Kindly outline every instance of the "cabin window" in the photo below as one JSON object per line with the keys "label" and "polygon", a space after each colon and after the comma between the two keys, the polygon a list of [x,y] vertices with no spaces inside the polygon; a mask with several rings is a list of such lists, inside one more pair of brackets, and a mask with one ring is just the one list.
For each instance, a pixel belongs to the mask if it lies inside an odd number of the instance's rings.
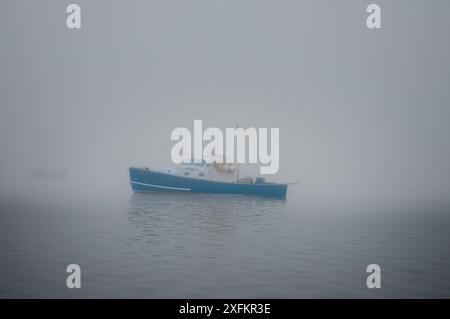
{"label": "cabin window", "polygon": [[202,177],[205,176],[205,175],[206,174],[202,173],[197,174]]}
{"label": "cabin window", "polygon": [[184,175],[187,175],[185,176],[189,175],[189,172],[185,172]]}

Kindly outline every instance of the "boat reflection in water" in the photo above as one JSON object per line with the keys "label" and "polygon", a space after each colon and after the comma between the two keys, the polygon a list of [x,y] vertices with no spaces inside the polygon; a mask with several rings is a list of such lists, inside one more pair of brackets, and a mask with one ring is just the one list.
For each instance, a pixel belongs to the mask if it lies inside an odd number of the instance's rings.
{"label": "boat reflection in water", "polygon": [[129,202],[128,219],[130,224],[140,232],[135,239],[144,239],[150,242],[159,243],[166,241],[176,242],[182,246],[188,245],[188,242],[181,239],[191,239],[205,233],[208,237],[199,237],[195,239],[198,244],[202,242],[206,245],[211,245],[215,243],[220,246],[227,245],[227,241],[219,241],[215,242],[210,240],[243,230],[247,227],[254,231],[264,226],[264,219],[277,219],[278,215],[284,213],[286,200],[262,197],[236,195],[183,193],[155,193],[133,193]]}
{"label": "boat reflection in water", "polygon": [[133,193],[129,202],[127,217],[130,228],[127,233],[130,256],[127,262],[127,270],[137,269],[140,277],[141,285],[147,296],[170,298],[220,296],[230,296],[238,294],[246,286],[244,297],[259,290],[253,286],[259,283],[261,274],[271,273],[275,264],[264,262],[264,258],[279,260],[272,252],[281,253],[275,243],[276,237],[285,234],[279,230],[284,227],[287,213],[286,201],[254,196],[187,193],[170,193],[155,192],[151,193]]}

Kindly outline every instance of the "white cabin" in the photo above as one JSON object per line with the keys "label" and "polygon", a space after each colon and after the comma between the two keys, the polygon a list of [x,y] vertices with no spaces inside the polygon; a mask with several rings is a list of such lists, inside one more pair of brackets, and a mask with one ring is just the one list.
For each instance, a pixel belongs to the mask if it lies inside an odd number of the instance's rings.
{"label": "white cabin", "polygon": [[238,178],[238,170],[234,164],[228,163],[216,163],[218,162],[209,163],[202,161],[201,163],[187,162],[182,163],[178,165],[176,169],[172,168],[164,168],[159,170],[159,172],[170,174],[178,175],[191,178],[212,180],[217,181],[232,182],[236,182]]}

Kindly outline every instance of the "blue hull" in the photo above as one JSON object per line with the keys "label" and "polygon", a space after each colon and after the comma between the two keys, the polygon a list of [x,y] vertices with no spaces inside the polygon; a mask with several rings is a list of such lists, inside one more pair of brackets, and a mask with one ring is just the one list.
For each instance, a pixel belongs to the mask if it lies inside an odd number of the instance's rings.
{"label": "blue hull", "polygon": [[286,198],[287,184],[265,183],[254,183],[250,184],[244,183],[233,183],[199,179],[174,175],[165,173],[151,171],[146,169],[130,168],[129,170],[131,187],[133,191],[138,192],[158,191],[169,192],[184,192],[230,194],[255,195],[268,197],[281,198]]}

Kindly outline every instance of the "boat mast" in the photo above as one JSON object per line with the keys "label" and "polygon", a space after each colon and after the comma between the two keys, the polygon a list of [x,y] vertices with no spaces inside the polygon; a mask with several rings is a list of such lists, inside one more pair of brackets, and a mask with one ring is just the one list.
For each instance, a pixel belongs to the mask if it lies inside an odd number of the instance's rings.
{"label": "boat mast", "polygon": [[[236,168],[237,166],[236,173],[236,182],[239,182],[240,174],[240,166],[238,162],[236,160]],[[239,128],[239,123],[237,126],[236,124],[235,130]]]}

